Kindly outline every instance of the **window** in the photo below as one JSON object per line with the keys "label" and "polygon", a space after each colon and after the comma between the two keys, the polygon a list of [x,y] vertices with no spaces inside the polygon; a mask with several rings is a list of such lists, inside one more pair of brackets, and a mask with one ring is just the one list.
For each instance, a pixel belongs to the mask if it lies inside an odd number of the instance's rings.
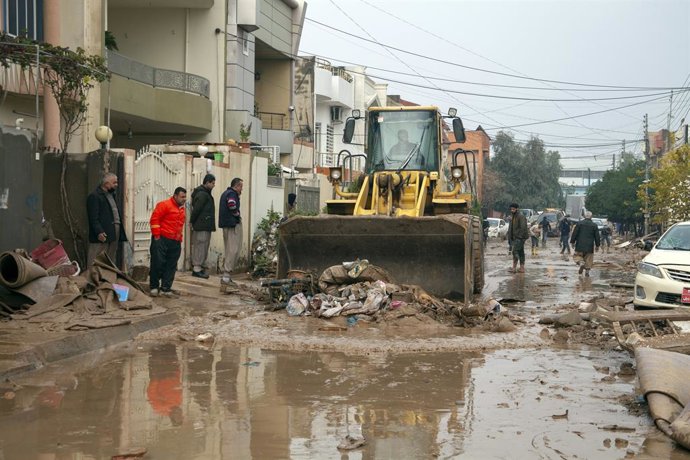
{"label": "window", "polygon": [[3,19],[2,30],[8,34],[14,36],[25,35],[32,40],[43,41],[43,0],[2,0]]}
{"label": "window", "polygon": [[326,151],[329,153],[333,153],[334,149],[334,129],[332,125],[328,124],[326,128]]}
{"label": "window", "polygon": [[242,52],[245,56],[249,56],[249,41],[248,34],[247,32],[243,30],[239,30],[238,33],[239,33],[238,38],[240,40],[242,47]]}

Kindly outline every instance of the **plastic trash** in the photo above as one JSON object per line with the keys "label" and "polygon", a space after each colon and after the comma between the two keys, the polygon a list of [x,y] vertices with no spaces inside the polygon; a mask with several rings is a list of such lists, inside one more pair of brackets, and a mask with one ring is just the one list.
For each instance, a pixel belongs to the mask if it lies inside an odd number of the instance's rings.
{"label": "plastic trash", "polygon": [[348,316],[347,319],[347,326],[350,327],[355,326],[358,321],[357,317],[355,316]]}
{"label": "plastic trash", "polygon": [[302,292],[291,297],[286,308],[288,315],[293,316],[299,316],[303,314],[310,302]]}
{"label": "plastic trash", "polygon": [[117,284],[112,284],[113,288],[117,295],[120,302],[124,302],[128,300],[129,287],[123,285]]}
{"label": "plastic trash", "polygon": [[351,268],[346,267],[343,263],[344,268],[348,269],[348,276],[354,279],[358,277],[365,269],[369,267],[369,262],[367,259],[359,260],[359,259],[353,263],[348,263],[348,266],[351,266]]}

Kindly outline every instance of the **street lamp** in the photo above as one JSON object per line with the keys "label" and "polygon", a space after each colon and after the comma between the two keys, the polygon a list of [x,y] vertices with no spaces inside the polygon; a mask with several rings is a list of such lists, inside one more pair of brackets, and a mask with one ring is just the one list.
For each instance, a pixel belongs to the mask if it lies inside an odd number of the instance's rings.
{"label": "street lamp", "polygon": [[203,145],[198,145],[196,149],[200,157],[203,158],[205,157],[209,150],[207,146]]}
{"label": "street lamp", "polygon": [[107,126],[102,125],[97,128],[94,134],[96,138],[101,145],[101,149],[105,150],[107,145],[112,138],[113,134],[111,129]]}

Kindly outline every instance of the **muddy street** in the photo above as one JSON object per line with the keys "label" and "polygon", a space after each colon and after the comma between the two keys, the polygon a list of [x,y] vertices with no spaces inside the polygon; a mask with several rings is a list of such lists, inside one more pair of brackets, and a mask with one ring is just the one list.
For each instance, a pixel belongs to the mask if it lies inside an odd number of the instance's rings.
{"label": "muddy street", "polygon": [[5,459],[101,459],[146,448],[145,459],[307,458],[645,458],[690,459],[690,455],[656,430],[643,400],[638,394],[636,374],[625,371],[635,360],[618,346],[614,337],[590,326],[572,326],[563,341],[555,341],[556,329],[537,323],[543,315],[567,310],[585,300],[630,298],[629,290],[610,287],[609,281],[631,282],[633,271],[625,268],[633,253],[597,254],[591,278],[578,277],[575,264],[558,256],[555,241],[527,262],[526,274],[510,274],[506,246],[492,240],[487,250],[487,284],[483,296],[499,299],[517,329],[502,334],[482,327],[464,328],[410,317],[388,324],[347,323],[307,317],[288,317],[285,311],[264,312],[262,305],[242,295],[229,296],[226,303],[210,304],[202,292],[171,301],[166,306],[179,309],[182,319],[176,324],[146,333],[130,344],[64,361],[3,382],[0,403],[0,451]]}

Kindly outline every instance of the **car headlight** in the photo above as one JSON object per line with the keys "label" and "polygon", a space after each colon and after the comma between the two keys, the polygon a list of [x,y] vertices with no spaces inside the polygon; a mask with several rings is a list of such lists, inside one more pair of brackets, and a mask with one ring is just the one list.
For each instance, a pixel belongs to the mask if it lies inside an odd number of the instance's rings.
{"label": "car headlight", "polygon": [[660,278],[664,278],[659,268],[655,265],[645,262],[641,262],[638,266],[638,271],[643,274],[652,276]]}

